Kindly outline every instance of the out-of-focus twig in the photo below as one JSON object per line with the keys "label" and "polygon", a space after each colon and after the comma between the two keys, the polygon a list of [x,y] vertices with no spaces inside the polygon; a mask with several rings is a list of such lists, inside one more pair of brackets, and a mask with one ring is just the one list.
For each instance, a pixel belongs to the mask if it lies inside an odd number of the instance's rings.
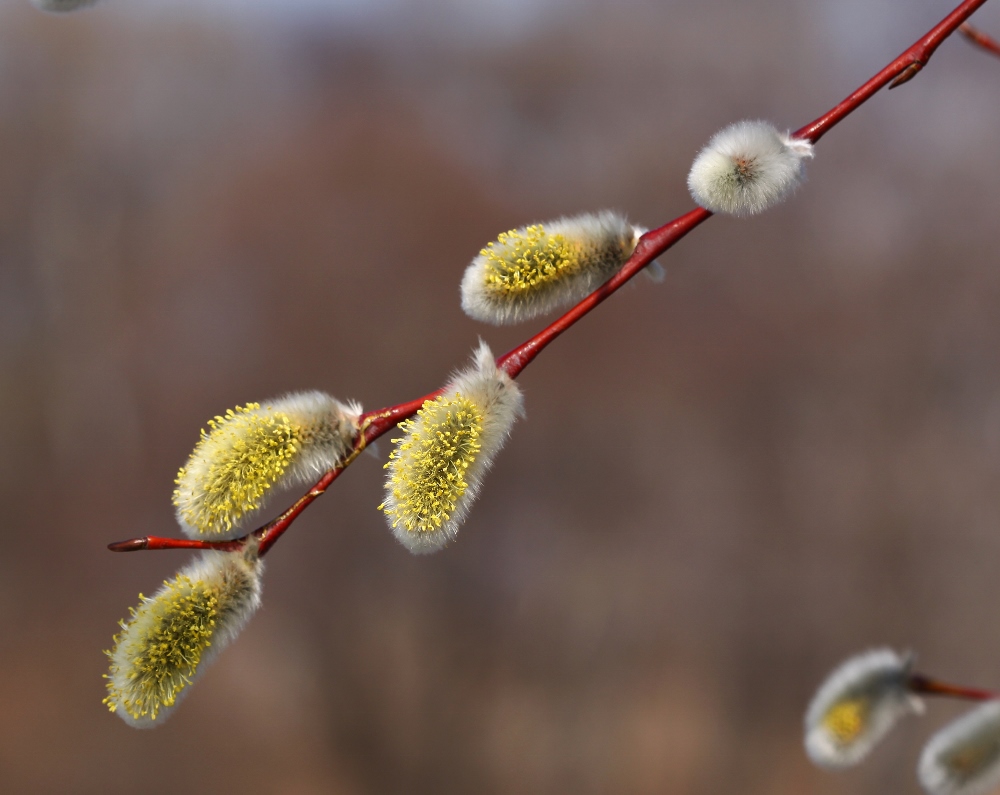
{"label": "out-of-focus twig", "polygon": [[911,692],[922,695],[941,696],[976,701],[990,701],[1000,698],[1000,694],[995,691],[958,685],[937,680],[924,675],[915,673],[910,676],[908,686]]}
{"label": "out-of-focus twig", "polygon": [[959,31],[971,42],[981,48],[999,57],[1000,57],[1000,43],[991,37],[967,23],[960,25]]}

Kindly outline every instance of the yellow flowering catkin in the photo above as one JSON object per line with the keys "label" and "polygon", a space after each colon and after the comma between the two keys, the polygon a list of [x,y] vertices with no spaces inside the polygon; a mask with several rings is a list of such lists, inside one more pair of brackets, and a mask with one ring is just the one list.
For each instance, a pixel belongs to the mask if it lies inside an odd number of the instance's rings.
{"label": "yellow flowering catkin", "polygon": [[114,637],[115,647],[106,653],[112,662],[106,677],[108,694],[103,703],[131,725],[142,729],[161,723],[197,675],[224,646],[234,638],[259,605],[261,564],[256,555],[256,546],[252,545],[242,552],[206,552],[168,581],[150,598],[140,595],[140,606],[130,609],[130,620],[121,623],[122,631]]}
{"label": "yellow flowering catkin", "polygon": [[850,699],[833,705],[823,718],[823,726],[833,737],[839,745],[845,746],[855,741],[861,734],[867,724],[867,714],[869,710],[869,702],[864,699]]}
{"label": "yellow flowering catkin", "polygon": [[482,476],[503,444],[515,419],[522,413],[522,395],[513,380],[497,368],[492,353],[484,343],[475,354],[474,366],[454,375],[442,395],[426,402],[413,418],[399,424],[405,436],[392,440],[396,446],[386,466],[385,500],[378,508],[384,512],[396,538],[414,553],[433,552],[453,540],[478,491]]}
{"label": "yellow flowering catkin", "polygon": [[488,263],[486,281],[496,292],[511,296],[521,296],[535,291],[570,275],[580,268],[580,259],[563,234],[546,233],[543,224],[538,224],[500,234],[495,244],[491,242],[479,254],[486,257]]}
{"label": "yellow flowering catkin", "polygon": [[902,717],[921,711],[923,702],[910,691],[908,684],[913,660],[912,655],[900,655],[890,649],[876,649],[852,657],[835,669],[819,688],[808,708],[804,722],[806,751],[813,762],[822,767],[835,769],[852,766],[862,760]]}
{"label": "yellow flowering catkin", "polygon": [[267,495],[275,490],[306,482],[342,462],[351,449],[360,413],[360,405],[342,403],[320,392],[307,392],[290,395],[266,404],[252,403],[232,409],[210,421],[186,464],[179,471],[173,496],[178,521],[186,533],[192,536],[207,535],[222,537],[240,532],[243,521],[260,510]]}
{"label": "yellow flowering catkin", "polygon": [[[482,414],[476,405],[457,392],[452,399],[442,396],[425,403],[415,419],[400,423],[399,428],[407,434],[403,439],[392,440],[399,445],[390,456],[390,466],[393,470],[390,480],[395,501],[391,508],[383,508],[395,527],[400,523],[407,532],[436,532],[449,520],[468,487],[464,475],[482,450],[478,440],[482,432]],[[405,459],[406,466],[393,467],[391,462]]]}
{"label": "yellow flowering catkin", "polygon": [[620,215],[606,211],[560,219],[549,223],[532,225],[504,233],[484,248],[468,267],[462,280],[462,307],[467,314],[475,319],[494,324],[514,323],[533,318],[578,301],[598,287],[619,270],[636,246],[641,232]]}

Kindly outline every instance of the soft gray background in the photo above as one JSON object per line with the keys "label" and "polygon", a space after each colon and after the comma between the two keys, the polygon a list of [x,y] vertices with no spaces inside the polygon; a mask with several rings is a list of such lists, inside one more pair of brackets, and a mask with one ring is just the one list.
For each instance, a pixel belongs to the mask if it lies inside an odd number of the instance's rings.
{"label": "soft gray background", "polygon": [[[836,776],[812,768],[801,750],[800,717],[815,686],[841,658],[878,643],[916,649],[929,673],[1000,688],[1000,259],[1000,61],[953,38],[911,85],[876,98],[822,141],[797,199],[756,220],[713,219],[665,256],[665,284],[637,280],[556,344],[522,375],[528,408],[454,547],[417,559],[394,542],[379,514],[381,458],[363,456],[269,556],[264,608],[162,729],[137,733],[102,708],[104,657],[119,618],[187,559],[180,551],[113,556],[104,544],[139,534],[173,535],[171,481],[208,418],[231,405],[316,387],[375,408],[433,390],[484,336],[499,354],[538,328],[486,329],[461,315],[456,289],[465,263],[500,230],[565,213],[615,206],[650,227],[690,209],[683,179],[693,154],[719,126],[756,116],[793,129],[819,115],[885,64],[951,9],[950,0],[705,0],[592,2],[113,0],[73,17],[44,16],[23,0],[0,0],[0,483],[4,520],[0,594],[0,788],[11,793],[250,793],[376,795],[531,793],[866,795],[919,792],[913,771],[922,741],[957,709],[940,703],[898,731],[862,768]],[[975,21],[1000,37],[1000,5],[990,3]]]}

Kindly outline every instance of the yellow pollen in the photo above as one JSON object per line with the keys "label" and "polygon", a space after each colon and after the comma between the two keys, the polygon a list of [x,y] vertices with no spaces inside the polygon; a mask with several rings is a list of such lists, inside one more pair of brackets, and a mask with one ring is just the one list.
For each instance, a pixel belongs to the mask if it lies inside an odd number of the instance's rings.
{"label": "yellow pollen", "polygon": [[489,288],[504,295],[522,295],[563,279],[581,269],[582,257],[579,248],[567,242],[563,235],[546,233],[543,225],[538,224],[500,234],[497,241],[491,243],[479,253],[486,258],[486,280]]}
{"label": "yellow pollen", "polygon": [[949,755],[946,761],[947,767],[956,775],[965,780],[971,779],[1000,753],[1000,744],[993,738],[984,738],[978,742],[962,748]]}
{"label": "yellow pollen", "polygon": [[823,724],[833,735],[840,744],[847,745],[855,741],[864,730],[868,711],[868,702],[863,699],[853,699],[838,703],[829,710],[823,720]]}
{"label": "yellow pollen", "polygon": [[[180,693],[191,681],[204,652],[210,645],[220,607],[220,593],[217,587],[180,575],[166,583],[167,590],[153,600],[140,595],[139,609],[130,609],[133,623],[122,626],[126,629],[114,638],[117,647],[123,645],[124,665],[115,661],[117,650],[105,653],[113,660],[107,686],[109,694],[103,701],[113,713],[120,706],[136,720],[146,716],[155,721],[161,709],[172,706]],[[126,682],[116,681],[120,674],[125,674]]]}
{"label": "yellow pollen", "polygon": [[209,421],[210,432],[203,432],[187,464],[178,473],[173,499],[186,523],[204,533],[227,533],[241,517],[259,508],[262,498],[284,473],[301,447],[300,430],[285,413],[268,410],[262,412],[258,403],[250,403]]}
{"label": "yellow pollen", "polygon": [[479,441],[483,428],[483,414],[474,402],[457,393],[451,397],[441,396],[425,403],[414,418],[398,425],[407,435],[392,441],[397,445],[385,467],[391,470],[392,505],[384,503],[378,507],[391,517],[393,528],[400,524],[409,532],[433,532],[441,528],[452,516],[460,499],[469,487],[464,474],[474,462],[481,448]]}

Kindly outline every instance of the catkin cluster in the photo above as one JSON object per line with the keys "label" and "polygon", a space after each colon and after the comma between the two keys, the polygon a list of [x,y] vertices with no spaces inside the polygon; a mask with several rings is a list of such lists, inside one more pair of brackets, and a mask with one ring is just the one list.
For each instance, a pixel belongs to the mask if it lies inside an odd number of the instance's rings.
{"label": "catkin cluster", "polygon": [[[900,655],[889,649],[878,649],[855,656],[838,667],[821,686],[810,704],[805,717],[805,748],[813,762],[824,768],[837,769],[851,767],[861,762],[903,717],[924,712],[920,692],[970,697],[973,693],[964,688],[941,684],[913,674],[913,655]],[[918,778],[928,795],[985,795],[1000,786],[1000,701],[991,699],[962,716],[935,734],[924,747],[917,768]],[[974,691],[975,697],[981,697],[981,691]]]}
{"label": "catkin cluster", "polygon": [[[237,407],[211,419],[176,479],[173,501],[179,526],[188,536],[219,540],[243,538],[238,550],[205,552],[149,598],[143,597],[114,640],[105,704],[133,726],[149,726],[163,720],[211,658],[233,639],[260,603],[260,534],[246,534],[247,524],[275,493],[307,482],[349,462],[363,446],[361,406],[318,392],[306,392]],[[380,506],[394,535],[411,553],[435,552],[454,540],[481,486],[483,478],[523,410],[522,391],[482,342],[469,366],[455,373],[438,395],[425,401],[413,417],[402,422],[386,467],[385,496]],[[512,229],[486,245],[467,267],[461,285],[462,307],[472,318],[493,324],[521,322],[570,306],[615,276],[634,253],[643,232],[619,214],[605,210]],[[762,210],[788,193],[801,176],[801,159],[811,156],[811,144],[790,139],[763,122],[742,122],[718,133],[696,159],[688,181],[694,197],[707,208],[741,215]],[[856,762],[915,701],[904,692],[906,663],[882,652],[841,674],[811,707],[808,746],[815,760],[834,766]],[[73,0],[37,0],[52,10],[68,9]]]}
{"label": "catkin cluster", "polygon": [[[321,392],[294,393],[264,404],[248,403],[211,419],[177,478],[173,499],[179,524],[186,535],[229,538],[245,530],[246,521],[256,514],[274,492],[309,480],[342,463],[351,452],[358,429],[361,409],[357,404],[341,402]],[[161,724],[210,660],[232,641],[260,604],[262,564],[258,556],[259,538],[250,534],[238,551],[204,551],[149,598],[140,594],[140,602],[114,638],[105,704],[130,725],[142,728]]]}

